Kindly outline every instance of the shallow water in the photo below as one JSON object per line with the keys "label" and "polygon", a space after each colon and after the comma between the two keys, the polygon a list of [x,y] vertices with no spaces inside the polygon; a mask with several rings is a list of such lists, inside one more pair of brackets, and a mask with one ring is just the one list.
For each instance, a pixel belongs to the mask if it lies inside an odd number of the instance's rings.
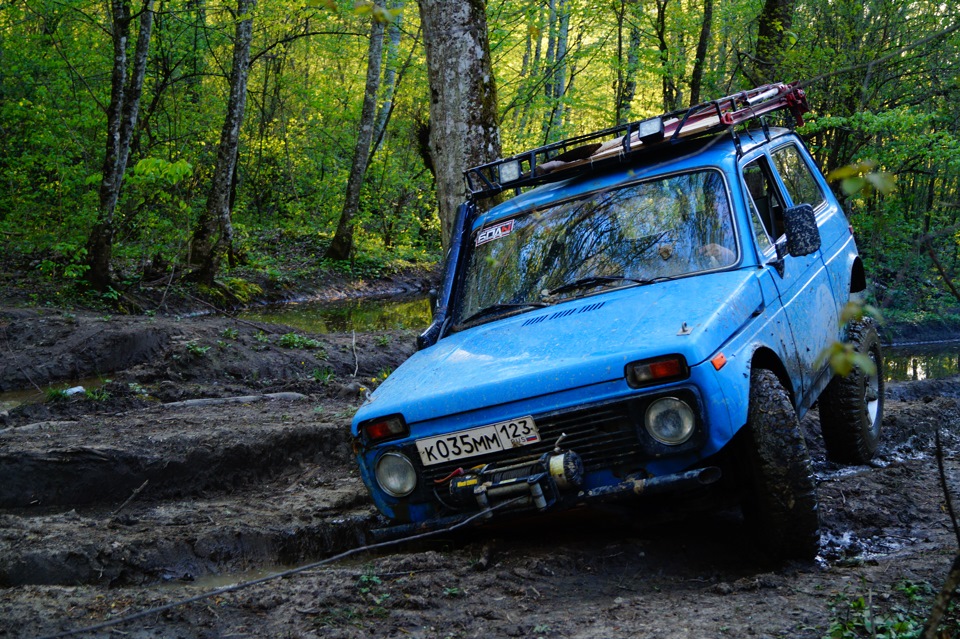
{"label": "shallow water", "polygon": [[884,353],[886,381],[913,381],[929,379],[940,379],[960,374],[960,341],[943,341],[932,343],[899,345],[886,347]]}
{"label": "shallow water", "polygon": [[[58,382],[41,389],[34,388],[4,392],[0,393],[0,411],[9,410],[21,404],[44,401],[47,397],[55,391],[63,391],[72,390],[72,394],[93,391],[104,385],[108,380],[102,377],[93,377],[69,382]],[[79,387],[81,390],[73,390]]]}
{"label": "shallow water", "polygon": [[240,315],[245,320],[285,324],[302,331],[314,333],[341,333],[404,329],[422,330],[428,326],[431,320],[430,302],[427,297],[401,300],[359,300],[336,304],[324,303],[293,303],[275,307],[253,309]]}

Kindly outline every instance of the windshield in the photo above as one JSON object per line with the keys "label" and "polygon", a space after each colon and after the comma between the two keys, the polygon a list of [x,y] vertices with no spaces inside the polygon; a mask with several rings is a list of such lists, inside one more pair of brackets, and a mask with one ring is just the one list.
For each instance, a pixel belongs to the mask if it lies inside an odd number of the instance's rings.
{"label": "windshield", "polygon": [[599,286],[615,286],[661,278],[670,278],[733,265],[738,258],[729,203],[722,174],[715,169],[674,175],[597,193],[498,221],[474,233],[455,320],[458,324],[496,306],[512,309],[522,309],[561,297],[581,295]]}

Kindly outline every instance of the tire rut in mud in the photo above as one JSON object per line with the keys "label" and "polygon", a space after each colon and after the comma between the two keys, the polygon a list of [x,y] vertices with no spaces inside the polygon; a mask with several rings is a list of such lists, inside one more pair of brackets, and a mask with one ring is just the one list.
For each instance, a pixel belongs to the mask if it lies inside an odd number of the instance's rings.
{"label": "tire rut in mud", "polygon": [[[140,411],[134,421],[128,415],[100,420],[82,420],[56,430],[7,431],[0,439],[0,445],[11,450],[0,457],[0,586],[31,584],[93,584],[113,586],[191,580],[213,574],[245,572],[253,568],[301,563],[360,545],[375,516],[351,462],[347,427],[342,423],[315,423],[310,402],[262,402],[204,408],[217,414],[208,420],[189,407]],[[137,424],[165,422],[169,428],[131,436],[107,446],[102,433],[126,429],[136,434]]]}

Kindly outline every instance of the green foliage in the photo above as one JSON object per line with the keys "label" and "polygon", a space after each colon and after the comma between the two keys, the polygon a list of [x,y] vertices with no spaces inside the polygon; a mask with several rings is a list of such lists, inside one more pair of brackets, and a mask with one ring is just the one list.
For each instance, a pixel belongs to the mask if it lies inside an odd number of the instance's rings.
{"label": "green foliage", "polygon": [[205,356],[210,349],[210,347],[201,345],[194,341],[190,341],[185,344],[186,351],[191,355],[196,357],[200,357]]}
{"label": "green foliage", "polygon": [[90,400],[99,402],[106,401],[112,396],[109,392],[102,388],[97,388],[95,389],[88,389],[84,391],[85,398]]}
{"label": "green foliage", "polygon": [[[250,262],[234,272],[219,273],[225,290],[205,292],[215,301],[244,303],[260,294],[252,283],[262,276],[278,287],[324,268],[353,277],[374,278],[411,265],[440,260],[440,228],[432,176],[422,157],[430,95],[415,5],[401,12],[370,1],[316,0],[260,3],[254,15],[253,61],[231,207],[236,247]],[[874,0],[863,3],[814,1],[796,5],[791,23],[776,26],[783,43],[777,80],[819,80],[806,87],[813,109],[803,130],[822,170],[833,172],[881,306],[946,312],[959,304],[946,281],[960,271],[960,112],[955,107],[960,96],[960,36],[928,38],[952,23],[951,5],[920,1],[903,8]],[[0,16],[0,229],[7,255],[33,267],[51,283],[68,288],[86,273],[86,240],[98,212],[112,52],[107,16],[87,0],[5,3]],[[618,115],[636,120],[687,104],[703,15],[698,3],[565,2],[552,17],[545,3],[486,2],[504,153],[613,125]],[[149,263],[163,264],[169,274],[189,271],[190,237],[207,200],[227,98],[227,75],[235,21],[226,4],[171,0],[156,19],[140,115],[117,212],[113,270],[129,281]],[[377,96],[381,106],[390,98],[390,120],[370,160],[355,222],[355,246],[350,260],[332,265],[320,263],[341,211],[358,128],[368,41],[351,35],[368,31],[371,19],[381,20],[400,40],[385,48],[385,72],[398,80],[394,94]],[[758,3],[753,0],[715,3],[700,99],[715,98],[757,83],[747,61],[756,51]],[[276,253],[298,257],[296,273],[286,271]],[[622,113],[616,90],[634,89]]]}
{"label": "green foliage", "polygon": [[323,344],[316,340],[297,333],[287,333],[280,336],[278,344],[284,348],[297,349],[323,349]]}
{"label": "green foliage", "polygon": [[68,396],[65,389],[49,387],[45,391],[45,397],[46,401],[51,402],[56,402],[66,400]]}
{"label": "green foliage", "polygon": [[[831,622],[824,639],[916,639],[921,636],[935,591],[929,583],[902,580],[889,588],[890,592],[881,593],[868,586],[866,594],[852,594],[846,591],[833,594],[829,600]],[[959,629],[955,606],[951,606],[941,628],[942,636],[954,636]]]}
{"label": "green foliage", "polygon": [[335,379],[335,372],[329,368],[317,368],[312,371],[311,375],[314,381],[324,384],[324,385],[329,383]]}
{"label": "green foliage", "polygon": [[235,340],[239,338],[239,333],[238,329],[234,328],[228,327],[221,332],[221,336],[227,339]]}
{"label": "green foliage", "polygon": [[231,277],[225,279],[222,283],[224,287],[232,297],[242,304],[248,303],[255,299],[257,295],[261,294],[264,290],[258,285],[238,277]]}
{"label": "green foliage", "polygon": [[827,176],[828,181],[839,181],[844,194],[850,196],[861,193],[869,197],[875,190],[884,195],[890,194],[894,189],[894,175],[881,171],[876,171],[877,162],[873,160],[864,160],[855,164],[841,167],[830,172]]}
{"label": "green foliage", "polygon": [[[818,355],[817,366],[826,359],[835,374],[845,377],[857,368],[872,376],[876,371],[876,366],[873,361],[868,355],[858,352],[853,344],[844,342],[834,341]],[[861,320],[865,317],[871,317],[879,323],[883,323],[883,317],[878,309],[859,300],[851,300],[845,305],[840,314],[839,323],[841,327],[846,326],[849,322]]]}

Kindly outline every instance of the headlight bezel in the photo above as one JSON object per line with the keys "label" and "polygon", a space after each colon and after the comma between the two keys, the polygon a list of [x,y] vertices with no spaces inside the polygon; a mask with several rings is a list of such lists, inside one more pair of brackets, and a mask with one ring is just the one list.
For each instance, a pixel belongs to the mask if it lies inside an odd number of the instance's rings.
{"label": "headlight bezel", "polygon": [[[416,467],[410,458],[398,450],[389,450],[380,455],[374,465],[374,478],[379,488],[388,495],[395,498],[401,498],[408,497],[416,490],[419,480]],[[389,485],[388,476],[386,476],[387,469],[382,466],[386,464],[400,464],[394,469],[405,469],[409,474],[405,481]]]}
{"label": "headlight bezel", "polygon": [[[684,445],[692,439],[697,433],[699,424],[699,412],[698,407],[692,405],[680,397],[671,394],[660,396],[650,401],[644,410],[643,423],[644,429],[650,438],[663,445],[672,448]],[[665,430],[656,428],[658,418],[668,413],[674,413],[679,417],[681,424],[680,435],[669,436],[664,434]]]}

